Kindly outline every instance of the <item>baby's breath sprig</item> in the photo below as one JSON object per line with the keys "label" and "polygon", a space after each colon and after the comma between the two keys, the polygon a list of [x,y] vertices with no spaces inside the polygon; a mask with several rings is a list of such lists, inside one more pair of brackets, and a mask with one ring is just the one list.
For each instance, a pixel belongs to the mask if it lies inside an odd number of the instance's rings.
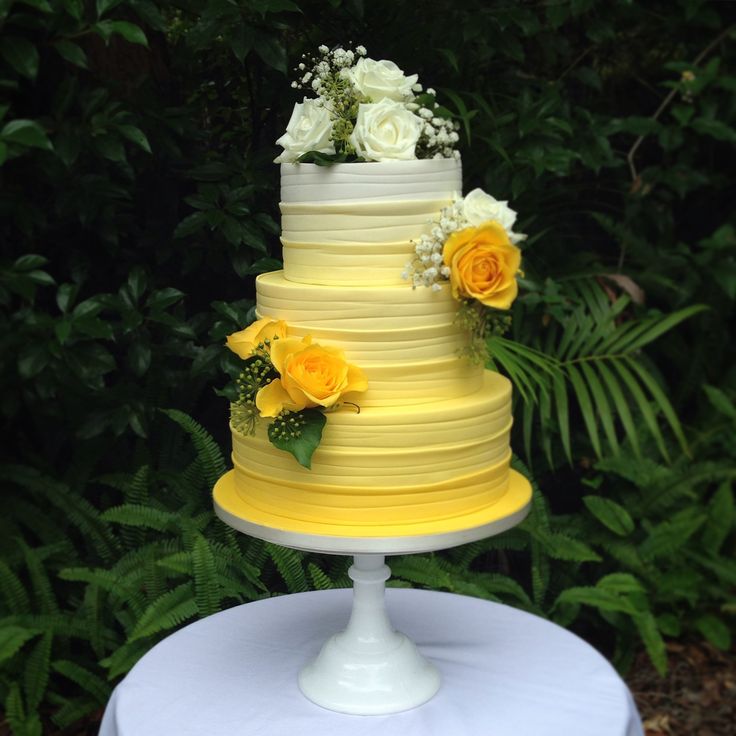
{"label": "baby's breath sprig", "polygon": [[434,223],[430,233],[420,236],[419,240],[414,241],[415,251],[414,258],[406,264],[401,276],[405,280],[411,280],[413,289],[422,286],[429,287],[434,291],[440,291],[441,283],[449,279],[451,271],[449,267],[443,263],[443,247],[450,234],[468,225],[463,215],[462,201],[458,201],[452,205],[443,209],[439,220]]}
{"label": "baby's breath sprig", "polygon": [[364,46],[358,46],[354,49],[338,47],[331,49],[323,45],[318,48],[319,55],[302,55],[303,60],[294,70],[301,76],[290,85],[296,89],[309,88],[316,93],[318,102],[327,108],[334,120],[331,139],[335,144],[335,149],[338,154],[355,155],[355,149],[350,140],[360,103],[370,101],[355,89],[345,71],[353,66],[358,58],[366,56],[367,52]]}
{"label": "baby's breath sprig", "polygon": [[460,152],[454,149],[459,140],[459,134],[460,122],[452,120],[449,112],[436,102],[436,91],[429,87],[425,92],[417,97],[413,102],[408,104],[407,108],[411,110],[422,119],[423,126],[417,145],[416,152],[417,158],[427,159],[460,158]]}

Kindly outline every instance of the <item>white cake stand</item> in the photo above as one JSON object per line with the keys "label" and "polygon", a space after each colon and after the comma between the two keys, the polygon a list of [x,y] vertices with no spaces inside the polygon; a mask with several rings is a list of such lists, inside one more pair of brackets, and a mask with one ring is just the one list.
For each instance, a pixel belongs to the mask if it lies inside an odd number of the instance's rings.
{"label": "white cake stand", "polygon": [[526,479],[513,471],[509,492],[495,513],[469,515],[466,521],[456,520],[453,531],[413,533],[409,524],[405,533],[393,531],[391,536],[370,535],[370,530],[355,536],[341,536],[338,529],[313,529],[309,531],[289,529],[288,521],[269,518],[249,506],[238,493],[232,470],[219,480],[213,493],[215,512],[227,525],[251,536],[298,550],[355,556],[348,573],[353,582],[353,606],[347,628],[328,639],[315,659],[300,671],[298,681],[302,694],[318,705],[337,712],[358,715],[374,715],[396,713],[416,707],[431,699],[440,687],[440,676],[436,667],[423,657],[410,639],[392,628],[385,605],[385,582],[390,576],[390,569],[385,563],[385,555],[434,551],[460,545],[498,534],[520,523],[528,515],[532,491]]}

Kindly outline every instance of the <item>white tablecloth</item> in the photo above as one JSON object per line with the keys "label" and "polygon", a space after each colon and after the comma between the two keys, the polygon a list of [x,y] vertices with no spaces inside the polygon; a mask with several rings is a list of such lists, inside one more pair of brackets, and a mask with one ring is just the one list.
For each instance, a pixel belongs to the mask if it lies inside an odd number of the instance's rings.
{"label": "white tablecloth", "polygon": [[114,692],[105,713],[99,736],[361,736],[642,736],[641,723],[629,692],[609,663],[590,645],[558,626],[506,606],[464,596],[421,590],[387,589],[388,612],[396,629],[407,634],[442,672],[442,687],[433,700],[413,710],[389,716],[349,716],[321,709],[302,696],[297,685],[297,671],[317,653],[326,639],[346,626],[352,604],[350,589],[302,593],[269,599],[236,607],[195,623],[166,638],[143,657]]}

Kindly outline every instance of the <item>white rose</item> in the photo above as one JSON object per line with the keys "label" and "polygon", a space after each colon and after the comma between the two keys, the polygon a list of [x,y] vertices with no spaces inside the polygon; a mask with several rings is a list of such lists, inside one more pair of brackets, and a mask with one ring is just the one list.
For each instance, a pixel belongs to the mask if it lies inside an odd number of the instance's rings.
{"label": "white rose", "polygon": [[463,215],[471,226],[478,226],[487,221],[497,221],[509,234],[517,218],[517,213],[509,208],[506,201],[499,201],[479,188],[477,188],[465,195],[463,203]]}
{"label": "white rose", "polygon": [[404,73],[394,62],[387,60],[376,61],[369,58],[360,58],[354,67],[345,70],[346,75],[359,92],[369,98],[375,103],[387,98],[396,101],[412,100],[414,96],[412,92],[412,86],[417,83],[418,76],[414,74],[407,77]]}
{"label": "white rose", "polygon": [[329,139],[332,133],[332,121],[328,112],[323,105],[318,105],[316,100],[305,97],[302,103],[296,103],[285,133],[275,142],[285,150],[273,161],[277,163],[292,163],[300,156],[309,151],[318,151],[322,153],[335,154],[334,142]]}
{"label": "white rose", "polygon": [[391,160],[408,160],[415,159],[415,147],[421,131],[422,123],[419,118],[409,111],[400,103],[384,98],[380,103],[360,104],[357,119],[350,140],[358,155],[368,160],[378,161]]}

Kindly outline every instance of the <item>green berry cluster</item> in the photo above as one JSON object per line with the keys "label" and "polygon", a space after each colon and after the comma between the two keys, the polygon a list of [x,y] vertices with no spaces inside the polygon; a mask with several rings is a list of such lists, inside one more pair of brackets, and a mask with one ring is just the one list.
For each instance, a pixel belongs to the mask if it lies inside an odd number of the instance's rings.
{"label": "green berry cluster", "polygon": [[269,435],[276,439],[287,440],[291,439],[293,440],[301,437],[301,428],[307,423],[302,414],[298,412],[283,412],[275,419],[269,428]]}

